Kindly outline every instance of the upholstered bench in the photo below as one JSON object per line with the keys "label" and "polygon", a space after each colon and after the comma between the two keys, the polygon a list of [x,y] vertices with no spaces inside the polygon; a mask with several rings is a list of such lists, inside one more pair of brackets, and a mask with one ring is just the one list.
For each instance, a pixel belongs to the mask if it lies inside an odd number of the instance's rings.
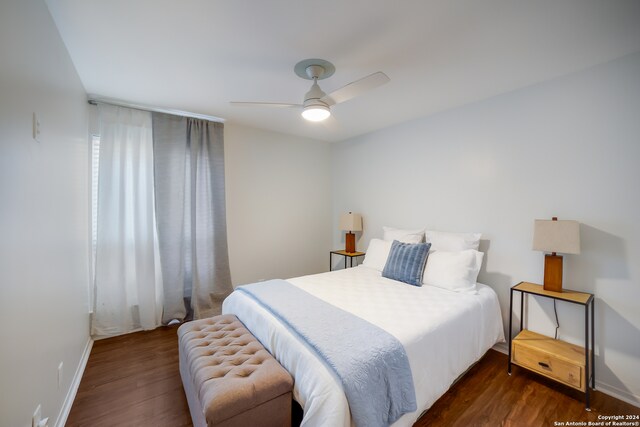
{"label": "upholstered bench", "polygon": [[180,362],[180,371],[193,422],[195,427],[208,426],[290,426],[293,381],[290,375],[255,338],[234,315],[223,315],[185,323],[178,329]]}

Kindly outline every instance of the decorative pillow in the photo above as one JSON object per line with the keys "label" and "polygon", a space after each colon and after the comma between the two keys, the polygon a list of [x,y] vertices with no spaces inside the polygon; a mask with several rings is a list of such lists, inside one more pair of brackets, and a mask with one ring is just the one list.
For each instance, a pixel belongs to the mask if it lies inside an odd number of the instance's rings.
{"label": "decorative pillow", "polygon": [[424,272],[423,283],[457,292],[470,293],[476,293],[476,281],[481,267],[484,254],[475,250],[469,249],[467,250],[454,252],[440,251],[433,251],[429,255]]}
{"label": "decorative pillow", "polygon": [[381,276],[416,286],[421,286],[424,270],[430,247],[430,243],[420,243],[414,244],[404,243],[394,240],[386,263]]}
{"label": "decorative pillow", "polygon": [[426,242],[432,243],[432,251],[449,251],[453,252],[457,251],[461,251],[469,249],[478,250],[481,233],[457,233],[426,230]]}
{"label": "decorative pillow", "polygon": [[424,242],[425,233],[424,229],[399,229],[383,226],[384,240],[388,241],[392,241],[396,240],[403,243],[420,243]]}
{"label": "decorative pillow", "polygon": [[388,258],[391,247],[393,242],[379,239],[371,239],[362,265],[376,270],[381,272],[384,268]]}

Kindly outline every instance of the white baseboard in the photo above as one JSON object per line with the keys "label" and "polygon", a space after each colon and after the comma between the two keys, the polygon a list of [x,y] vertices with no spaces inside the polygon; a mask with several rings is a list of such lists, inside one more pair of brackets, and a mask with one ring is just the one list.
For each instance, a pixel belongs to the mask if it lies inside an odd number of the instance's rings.
{"label": "white baseboard", "polygon": [[79,363],[72,380],[71,384],[54,427],[64,427],[70,412],[82,378],[93,344],[93,340],[89,337]]}
{"label": "white baseboard", "polygon": [[[616,387],[607,384],[600,381],[596,380],[596,390],[630,404],[637,407],[640,407],[640,396],[635,395],[627,390],[622,390]],[[492,349],[502,353],[508,355],[508,347],[507,343],[496,343],[492,348]]]}
{"label": "white baseboard", "polygon": [[498,343],[493,346],[492,349],[502,353],[508,355],[508,346],[506,342],[500,342],[502,343]]}
{"label": "white baseboard", "polygon": [[622,390],[616,387],[601,382],[596,379],[596,390],[616,398],[637,407],[640,407],[640,396],[637,396],[630,392],[626,390]]}

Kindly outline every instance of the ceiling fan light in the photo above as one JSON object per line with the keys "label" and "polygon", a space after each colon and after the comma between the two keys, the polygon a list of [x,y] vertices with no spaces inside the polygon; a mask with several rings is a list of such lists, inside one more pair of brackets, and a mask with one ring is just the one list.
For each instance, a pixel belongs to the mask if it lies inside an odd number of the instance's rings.
{"label": "ceiling fan light", "polygon": [[311,105],[304,108],[301,114],[303,118],[309,121],[317,122],[322,121],[328,118],[331,114],[329,108],[325,106],[321,105]]}

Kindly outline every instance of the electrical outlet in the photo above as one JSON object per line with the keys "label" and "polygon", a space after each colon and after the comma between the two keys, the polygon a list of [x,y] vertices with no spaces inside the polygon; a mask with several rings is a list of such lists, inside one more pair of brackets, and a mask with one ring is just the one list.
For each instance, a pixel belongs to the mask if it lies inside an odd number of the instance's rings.
{"label": "electrical outlet", "polygon": [[36,113],[34,111],[33,115],[32,128],[32,133],[33,139],[37,141],[38,142],[40,142],[40,131],[41,133],[40,126],[40,121]]}
{"label": "electrical outlet", "polygon": [[63,375],[63,362],[61,361],[58,366],[58,389],[59,391],[62,387]]}

